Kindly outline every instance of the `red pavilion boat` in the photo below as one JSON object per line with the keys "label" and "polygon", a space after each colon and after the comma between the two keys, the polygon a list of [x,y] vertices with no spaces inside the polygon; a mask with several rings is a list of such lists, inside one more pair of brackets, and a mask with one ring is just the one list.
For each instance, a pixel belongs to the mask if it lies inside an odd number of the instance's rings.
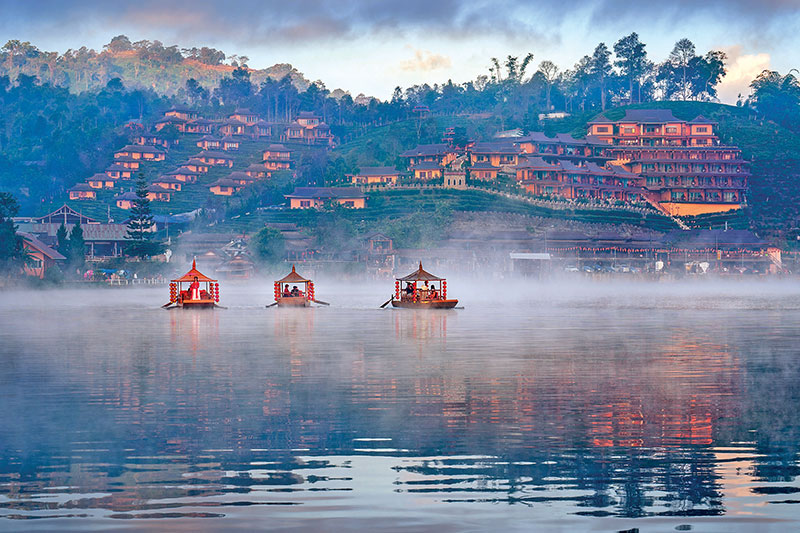
{"label": "red pavilion boat", "polygon": [[424,270],[420,261],[418,270],[404,277],[397,278],[395,284],[395,293],[390,301],[393,307],[419,309],[454,309],[458,303],[458,299],[447,299],[447,281]]}
{"label": "red pavilion boat", "polygon": [[[193,260],[192,267],[187,273],[179,278],[170,281],[170,302],[162,307],[167,308],[172,308],[176,307],[187,308],[208,308],[219,307],[219,285],[215,279],[212,279],[199,272],[196,267],[196,261]],[[183,284],[187,284],[185,288]]]}
{"label": "red pavilion boat", "polygon": [[274,294],[275,302],[268,307],[276,305],[280,307],[310,307],[312,302],[324,305],[329,305],[328,303],[316,300],[315,295],[314,283],[310,280],[304,278],[297,273],[293,264],[292,269],[288,275],[274,283]]}

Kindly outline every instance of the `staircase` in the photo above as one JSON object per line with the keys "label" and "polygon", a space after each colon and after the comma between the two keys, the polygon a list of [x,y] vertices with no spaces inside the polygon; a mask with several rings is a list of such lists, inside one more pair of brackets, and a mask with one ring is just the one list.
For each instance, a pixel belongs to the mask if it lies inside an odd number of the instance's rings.
{"label": "staircase", "polygon": [[662,213],[673,221],[680,229],[685,230],[689,230],[691,229],[687,224],[677,217],[674,216],[661,206],[660,203],[654,200],[647,195],[644,195],[644,199],[652,206],[657,210]]}

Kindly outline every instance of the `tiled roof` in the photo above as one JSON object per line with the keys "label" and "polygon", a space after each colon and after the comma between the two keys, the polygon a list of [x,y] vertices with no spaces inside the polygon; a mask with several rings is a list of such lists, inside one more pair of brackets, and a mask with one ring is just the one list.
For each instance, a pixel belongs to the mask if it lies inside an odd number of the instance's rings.
{"label": "tiled roof", "polygon": [[377,176],[398,175],[401,173],[393,167],[389,166],[375,167],[368,167],[364,166],[366,167],[361,167],[359,171],[356,175],[361,176]]}
{"label": "tiled roof", "polygon": [[353,187],[297,187],[292,194],[285,196],[288,198],[304,198],[311,199],[340,198],[344,199],[355,198],[365,198],[364,194],[360,189]]}

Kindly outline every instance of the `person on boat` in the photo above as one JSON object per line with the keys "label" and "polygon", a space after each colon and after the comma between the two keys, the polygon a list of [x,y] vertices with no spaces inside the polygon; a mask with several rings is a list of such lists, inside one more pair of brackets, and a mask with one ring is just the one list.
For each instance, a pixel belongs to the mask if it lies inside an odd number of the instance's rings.
{"label": "person on boat", "polygon": [[291,296],[294,297],[298,297],[301,295],[300,291],[297,286],[293,286],[292,290],[291,291]]}
{"label": "person on boat", "polygon": [[199,280],[197,276],[195,276],[192,282],[189,287],[189,292],[190,300],[200,300],[200,287]]}
{"label": "person on boat", "polygon": [[435,286],[431,284],[429,295],[429,299],[432,300],[437,300],[438,298],[438,294]]}
{"label": "person on boat", "polygon": [[412,283],[411,282],[407,282],[407,284],[404,290],[406,299],[410,299],[413,297],[414,291],[414,287]]}
{"label": "person on boat", "polygon": [[285,285],[284,290],[282,294],[283,297],[291,297],[292,295],[289,288],[289,284]]}

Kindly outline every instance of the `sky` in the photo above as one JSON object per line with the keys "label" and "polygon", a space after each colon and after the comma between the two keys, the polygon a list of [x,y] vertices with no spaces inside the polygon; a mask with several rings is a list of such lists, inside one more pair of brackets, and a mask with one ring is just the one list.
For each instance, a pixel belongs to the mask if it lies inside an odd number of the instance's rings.
{"label": "sky", "polygon": [[592,51],[600,41],[611,47],[621,37],[635,31],[646,45],[650,60],[661,62],[679,38],[687,37],[694,42],[700,55],[715,48],[728,54],[728,74],[719,88],[721,101],[734,104],[739,94],[747,95],[749,82],[765,68],[783,72],[800,67],[800,0],[672,0],[666,1],[624,0],[571,1],[567,0],[332,0],[139,0],[127,3],[90,0],[0,0],[0,31],[5,38],[29,41],[41,49],[59,51],[86,46],[100,50],[114,35],[125,34],[133,41],[147,39],[183,47],[208,46],[223,50],[227,54],[247,55],[251,68],[265,68],[276,63],[290,63],[311,80],[320,80],[330,89],[342,88],[354,96],[362,93],[384,99],[390,97],[394,88],[424,83],[464,82],[488,73],[491,57],[535,55],[531,74],[542,60],[551,60],[564,70]]}

